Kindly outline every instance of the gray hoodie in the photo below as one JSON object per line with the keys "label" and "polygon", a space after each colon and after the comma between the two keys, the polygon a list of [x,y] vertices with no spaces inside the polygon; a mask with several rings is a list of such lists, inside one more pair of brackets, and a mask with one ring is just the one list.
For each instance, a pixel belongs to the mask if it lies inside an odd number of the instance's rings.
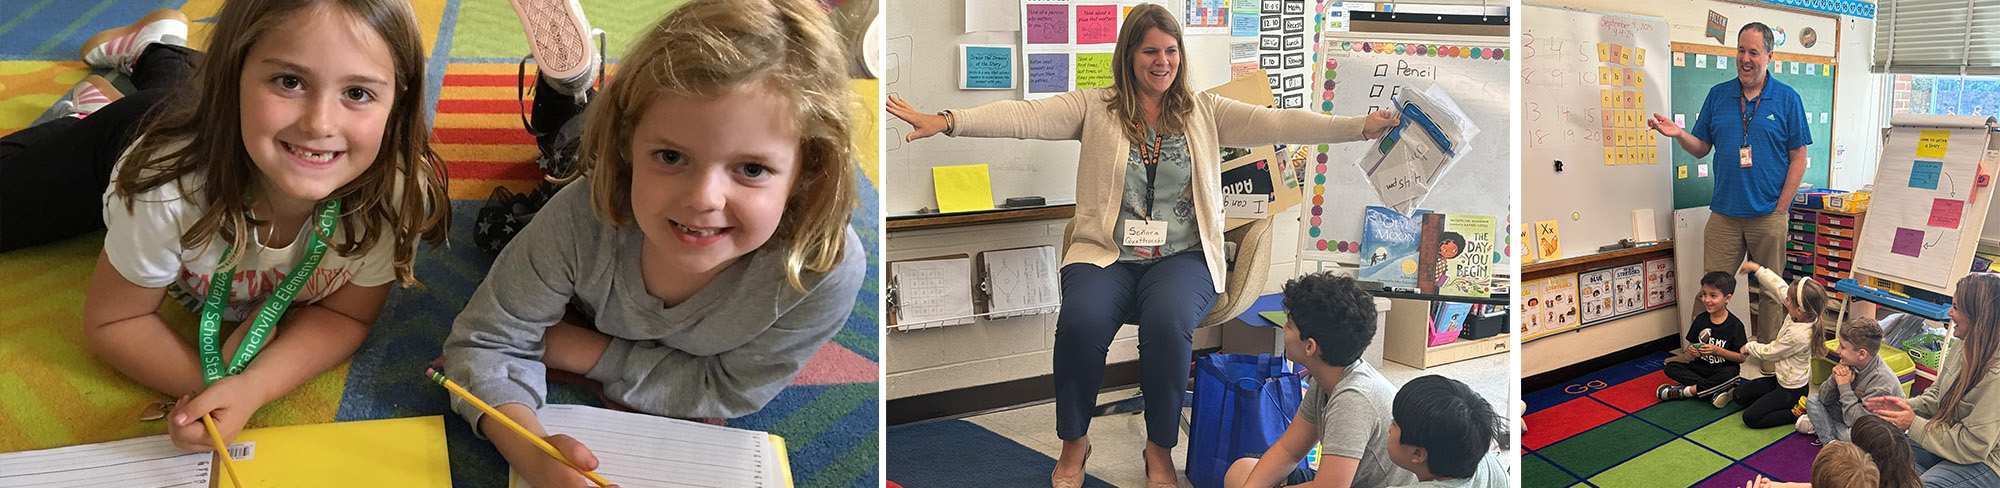
{"label": "gray hoodie", "polygon": [[1851,425],[1862,416],[1874,415],[1863,403],[1864,399],[1882,396],[1904,397],[1901,381],[1878,354],[1872,354],[1868,364],[1855,370],[1852,382],[1848,385],[1839,385],[1836,379],[1830,376],[1820,385],[1818,393],[1813,396],[1830,411],[1838,411],[1846,424]]}

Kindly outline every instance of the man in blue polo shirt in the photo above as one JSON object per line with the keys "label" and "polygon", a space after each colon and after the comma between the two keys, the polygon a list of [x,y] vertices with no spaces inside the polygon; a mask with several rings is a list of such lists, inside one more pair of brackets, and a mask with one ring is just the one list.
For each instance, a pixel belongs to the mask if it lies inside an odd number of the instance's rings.
{"label": "man in blue polo shirt", "polygon": [[[1684,131],[1661,114],[1653,113],[1648,125],[1664,136],[1674,139],[1685,151],[1698,158],[1715,152],[1712,162],[1715,176],[1710,218],[1704,232],[1704,271],[1734,272],[1746,257],[1767,264],[1780,262],[1783,255],[1789,206],[1807,167],[1806,146],[1812,143],[1800,97],[1791,87],[1771,77],[1766,69],[1772,58],[1772,31],[1762,23],[1750,23],[1738,30],[1737,78],[1716,85],[1710,90],[1693,126]],[[1771,341],[1785,317],[1777,301],[1765,297],[1757,307],[1759,319],[1753,321],[1757,341]]]}

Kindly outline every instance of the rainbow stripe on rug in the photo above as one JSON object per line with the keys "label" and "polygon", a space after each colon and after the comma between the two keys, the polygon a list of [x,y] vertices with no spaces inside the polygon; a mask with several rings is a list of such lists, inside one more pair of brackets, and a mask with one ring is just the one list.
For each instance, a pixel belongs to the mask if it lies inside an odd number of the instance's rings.
{"label": "rainbow stripe on rug", "polygon": [[1759,475],[1779,481],[1808,482],[1812,461],[1819,451],[1811,436],[1795,434],[1791,428],[1749,429],[1739,420],[1742,407],[1733,403],[1719,410],[1707,402],[1692,400],[1660,402],[1654,389],[1669,382],[1662,369],[1663,360],[1671,356],[1663,352],[1606,369],[1559,386],[1524,395],[1528,408],[1524,420],[1522,470],[1524,487],[1639,487],[1644,486],[1741,487]]}

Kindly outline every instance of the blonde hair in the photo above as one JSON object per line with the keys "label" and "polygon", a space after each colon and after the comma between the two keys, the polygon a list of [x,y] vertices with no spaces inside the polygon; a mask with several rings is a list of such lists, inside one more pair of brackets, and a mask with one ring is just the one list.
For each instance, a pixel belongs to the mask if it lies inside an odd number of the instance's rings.
{"label": "blonde hair", "polygon": [[628,153],[634,125],[659,95],[709,96],[754,86],[768,86],[790,100],[799,134],[799,177],[784,208],[784,215],[770,242],[786,242],[785,267],[790,286],[803,292],[803,271],[830,272],[841,260],[848,221],[857,203],[856,163],[851,160],[849,111],[851,105],[840,38],[819,2],[808,0],[694,0],[672,11],[646,30],[623,59],[615,77],[588,107],[578,163],[591,177],[594,212],[615,227],[632,219],[630,194],[633,162]]}
{"label": "blonde hair", "polygon": [[1842,440],[1828,444],[1819,452],[1812,463],[1811,474],[1811,485],[1815,488],[1877,488],[1880,476],[1879,470],[1870,456],[1854,444]]}
{"label": "blonde hair", "polygon": [[1156,130],[1163,134],[1182,134],[1193,107],[1193,94],[1186,85],[1187,71],[1181,26],[1164,6],[1148,3],[1133,7],[1121,26],[1112,59],[1113,82],[1111,93],[1106,99],[1110,111],[1124,122],[1121,128],[1130,141],[1145,140],[1145,112],[1139,93],[1139,83],[1132,72],[1133,59],[1149,31],[1156,29],[1172,37],[1183,53],[1183,61],[1177,65],[1174,80],[1161,97]]}
{"label": "blonde hair", "polygon": [[250,227],[267,223],[247,216],[258,173],[241,139],[240,77],[251,48],[267,33],[296,17],[321,15],[363,23],[383,39],[394,61],[393,100],[377,160],[357,177],[329,194],[327,199],[343,199],[337,239],[328,238],[328,246],[341,256],[365,255],[386,232],[394,239],[393,270],[401,285],[417,285],[412,268],[418,240],[442,245],[451,219],[444,164],[428,145],[429,130],[424,115],[425,66],[424,47],[408,3],[384,0],[232,0],[224,3],[210,39],[210,49],[190,83],[181,87],[144,123],[143,140],[133,147],[114,179],[113,189],[131,211],[136,195],[201,171],[199,203],[208,210],[180,237],[181,246],[191,249],[207,246],[218,236],[231,248],[232,261],[249,247]]}

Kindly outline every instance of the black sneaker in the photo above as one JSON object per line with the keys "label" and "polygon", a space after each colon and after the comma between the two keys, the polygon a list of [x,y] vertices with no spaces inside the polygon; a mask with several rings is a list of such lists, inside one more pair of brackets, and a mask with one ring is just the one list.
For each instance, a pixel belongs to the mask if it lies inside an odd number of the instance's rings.
{"label": "black sneaker", "polygon": [[547,180],[539,183],[534,190],[527,194],[515,193],[504,187],[496,187],[486,203],[477,214],[474,232],[474,246],[491,254],[498,254],[517,235],[561,187]]}

